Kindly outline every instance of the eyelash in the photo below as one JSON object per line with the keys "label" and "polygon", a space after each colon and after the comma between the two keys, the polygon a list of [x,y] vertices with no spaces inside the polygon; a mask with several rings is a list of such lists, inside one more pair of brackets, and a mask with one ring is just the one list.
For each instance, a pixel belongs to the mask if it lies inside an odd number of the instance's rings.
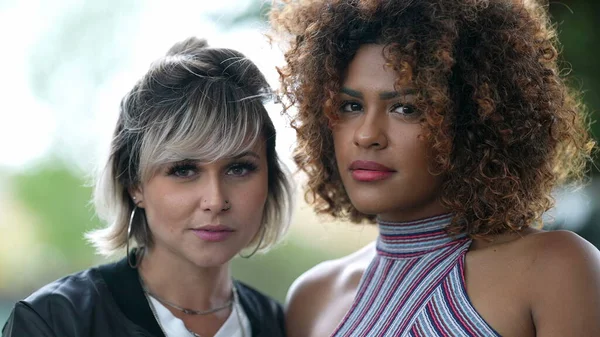
{"label": "eyelash", "polygon": [[[258,166],[254,163],[250,161],[239,161],[231,164],[226,168],[227,175],[230,175],[238,177],[243,177],[257,170]],[[167,175],[176,177],[181,178],[188,178],[194,175],[185,175],[177,174],[183,171],[192,171],[196,174],[199,170],[198,166],[194,162],[188,161],[184,161],[173,164],[167,171]],[[234,169],[243,169],[248,171],[238,175],[228,173]]]}
{"label": "eyelash", "polygon": [[343,101],[340,106],[340,109],[339,107],[340,112],[344,113],[357,112],[352,110],[350,111],[346,111],[345,108],[348,105],[359,105],[361,108],[362,110],[362,105],[356,102],[350,101]]}
{"label": "eyelash", "polygon": [[399,104],[395,104],[392,108],[392,110],[395,110],[400,107],[401,107],[412,110],[411,111],[411,113],[407,114],[406,113],[402,113],[403,115],[408,116],[417,115],[417,112],[414,106],[410,104],[397,103]]}
{"label": "eyelash", "polygon": [[227,168],[227,172],[229,172],[234,169],[244,169],[248,171],[244,174],[240,175],[233,175],[238,177],[242,177],[254,172],[258,169],[258,166],[254,163],[250,161],[241,161],[234,163]]}
{"label": "eyelash", "polygon": [[182,162],[177,162],[172,165],[167,171],[167,175],[172,176],[173,176],[184,178],[189,176],[181,175],[177,174],[177,172],[185,171],[187,170],[197,172],[198,170],[197,166],[195,163],[188,161],[180,161]]}
{"label": "eyelash", "polygon": [[[394,105],[393,105],[391,110],[393,111],[401,107],[407,108],[411,109],[413,113],[407,114],[403,113],[402,115],[409,117],[417,114],[415,114],[416,110],[413,105],[409,104],[398,103]],[[361,111],[362,109],[362,104],[352,101],[343,101],[341,104],[339,109],[341,113],[349,113],[358,112],[354,110],[348,111],[346,111],[345,108],[348,105],[356,105],[360,106]]]}

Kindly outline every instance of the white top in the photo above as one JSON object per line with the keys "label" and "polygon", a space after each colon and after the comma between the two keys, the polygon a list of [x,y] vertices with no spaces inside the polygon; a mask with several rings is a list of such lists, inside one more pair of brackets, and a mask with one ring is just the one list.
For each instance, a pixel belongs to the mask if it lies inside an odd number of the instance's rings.
{"label": "white top", "polygon": [[[213,337],[251,337],[251,329],[249,320],[243,309],[239,303],[234,302],[230,315]],[[195,337],[185,326],[182,320],[173,315],[162,303],[150,295],[148,294],[152,306],[154,307],[159,323],[167,337]],[[244,334],[242,334],[242,327],[244,330]],[[238,322],[240,318],[242,322]]]}

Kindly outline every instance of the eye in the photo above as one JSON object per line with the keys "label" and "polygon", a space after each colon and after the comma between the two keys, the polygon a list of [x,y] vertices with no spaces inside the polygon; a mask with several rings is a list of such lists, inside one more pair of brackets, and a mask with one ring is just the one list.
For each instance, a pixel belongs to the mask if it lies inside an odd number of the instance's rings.
{"label": "eye", "polygon": [[242,163],[236,163],[230,166],[228,169],[226,174],[232,176],[243,177],[255,171],[256,171],[257,167],[254,163],[249,162],[246,162]]}
{"label": "eye", "polygon": [[391,112],[397,114],[401,118],[406,121],[416,122],[420,121],[422,115],[420,111],[416,109],[413,105],[409,104],[398,103],[392,107]]}
{"label": "eye", "polygon": [[340,107],[340,111],[343,112],[347,113],[348,112],[353,112],[362,111],[362,105],[356,102],[349,102],[347,101],[342,103]]}
{"label": "eye", "polygon": [[181,178],[188,178],[192,177],[198,173],[198,169],[197,166],[191,163],[177,163],[170,167],[167,174],[173,176]]}
{"label": "eye", "polygon": [[393,112],[408,116],[418,115],[416,110],[415,107],[409,104],[402,104],[400,103],[393,106]]}

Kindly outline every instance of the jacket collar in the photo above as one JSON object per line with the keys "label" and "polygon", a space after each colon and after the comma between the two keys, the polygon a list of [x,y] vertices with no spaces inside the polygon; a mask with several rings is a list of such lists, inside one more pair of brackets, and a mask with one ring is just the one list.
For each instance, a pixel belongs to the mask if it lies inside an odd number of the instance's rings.
{"label": "jacket collar", "polygon": [[109,290],[118,306],[126,317],[133,323],[144,329],[153,336],[160,337],[165,337],[150,308],[140,283],[137,269],[130,267],[126,258],[115,263],[101,266],[98,268]]}
{"label": "jacket collar", "polygon": [[[144,329],[153,336],[160,337],[165,337],[152,312],[139,280],[138,270],[129,266],[127,259],[125,257],[116,263],[99,266],[98,268],[107,286],[119,308],[128,319],[133,323]],[[251,290],[238,281],[234,281],[234,285],[239,295],[240,302],[250,322],[253,337],[262,337],[262,326],[261,322],[270,315],[264,312],[264,302],[262,305]],[[135,251],[132,251],[130,258],[135,259]],[[264,331],[265,337],[268,331]]]}

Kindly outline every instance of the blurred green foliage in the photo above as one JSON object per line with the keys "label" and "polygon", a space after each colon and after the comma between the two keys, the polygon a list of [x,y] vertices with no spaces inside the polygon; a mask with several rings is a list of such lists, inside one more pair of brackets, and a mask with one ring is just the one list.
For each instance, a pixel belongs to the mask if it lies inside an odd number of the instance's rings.
{"label": "blurred green foliage", "polygon": [[[101,225],[95,216],[90,204],[92,189],[84,185],[85,181],[80,174],[69,170],[68,166],[59,160],[48,160],[43,163],[37,165],[35,169],[30,171],[17,173],[12,178],[14,196],[19,199],[40,222],[36,229],[35,235],[42,239],[44,243],[58,250],[60,254],[65,257],[74,269],[84,268],[90,264],[94,257],[94,253],[83,239],[83,232]],[[56,271],[60,273],[65,271]]]}
{"label": "blurred green foliage", "polygon": [[[593,121],[592,128],[592,133],[597,142],[600,140],[600,116],[600,67],[598,63],[598,54],[600,54],[600,34],[597,27],[597,22],[600,15],[600,1],[576,0],[564,0],[560,2],[550,2],[549,7],[552,20],[557,26],[559,40],[562,46],[560,59],[567,70],[571,70],[570,77],[572,86],[583,91],[583,100],[591,114],[589,118]],[[596,157],[596,164],[592,174],[600,175],[600,157]]]}

